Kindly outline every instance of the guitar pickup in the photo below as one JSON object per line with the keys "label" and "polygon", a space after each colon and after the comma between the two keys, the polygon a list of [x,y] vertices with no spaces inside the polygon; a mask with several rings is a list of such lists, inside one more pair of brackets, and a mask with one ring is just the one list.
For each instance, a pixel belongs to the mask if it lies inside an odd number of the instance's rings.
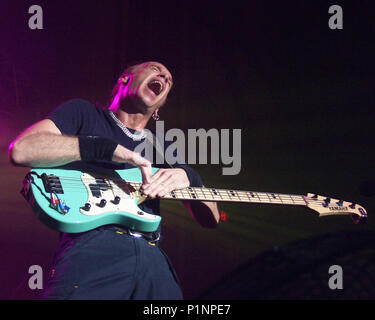
{"label": "guitar pickup", "polygon": [[101,191],[107,191],[108,189],[108,185],[104,178],[95,178],[95,183],[92,183],[88,185],[91,192],[94,197],[99,198],[101,197]]}

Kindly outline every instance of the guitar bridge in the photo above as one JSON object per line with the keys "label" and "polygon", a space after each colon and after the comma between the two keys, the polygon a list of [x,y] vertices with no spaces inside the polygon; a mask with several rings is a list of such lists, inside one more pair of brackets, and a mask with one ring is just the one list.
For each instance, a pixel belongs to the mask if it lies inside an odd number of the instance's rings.
{"label": "guitar bridge", "polygon": [[42,181],[46,192],[51,193],[60,194],[64,194],[59,177],[58,177],[54,175],[48,175],[44,173],[41,176]]}

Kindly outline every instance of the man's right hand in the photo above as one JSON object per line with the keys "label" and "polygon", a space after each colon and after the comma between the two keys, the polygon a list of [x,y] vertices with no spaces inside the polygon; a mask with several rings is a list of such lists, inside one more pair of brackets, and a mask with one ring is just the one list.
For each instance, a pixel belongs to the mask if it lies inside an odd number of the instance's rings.
{"label": "man's right hand", "polygon": [[142,176],[142,180],[143,186],[145,186],[149,184],[151,180],[152,174],[152,167],[151,162],[144,158],[138,153],[130,150],[126,148],[121,145],[118,145],[115,150],[113,156],[112,160],[116,162],[125,162],[133,165],[137,167],[141,170]]}

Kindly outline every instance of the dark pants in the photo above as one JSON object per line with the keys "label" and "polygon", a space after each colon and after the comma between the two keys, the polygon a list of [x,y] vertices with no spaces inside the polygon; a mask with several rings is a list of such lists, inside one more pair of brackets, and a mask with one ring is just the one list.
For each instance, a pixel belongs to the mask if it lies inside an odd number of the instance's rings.
{"label": "dark pants", "polygon": [[115,300],[132,299],[151,300],[149,299],[170,300],[183,298],[176,274],[167,256],[158,246],[151,244],[143,238],[136,238],[130,235],[112,229],[100,228],[79,235],[65,234],[62,239],[43,295],[44,299],[82,299],[86,300],[99,299],[110,299]]}

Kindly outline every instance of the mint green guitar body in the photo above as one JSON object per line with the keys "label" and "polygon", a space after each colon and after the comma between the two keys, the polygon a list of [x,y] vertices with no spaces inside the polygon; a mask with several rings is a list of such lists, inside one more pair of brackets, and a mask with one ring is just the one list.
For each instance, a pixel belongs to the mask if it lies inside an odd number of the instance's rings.
{"label": "mint green guitar body", "polygon": [[[55,168],[33,168],[24,180],[24,186],[21,192],[32,206],[34,212],[43,223],[54,230],[70,233],[84,232],[105,225],[114,224],[122,226],[131,230],[143,232],[152,232],[157,230],[161,220],[160,216],[147,213],[139,208],[138,204],[145,198],[140,195],[139,190],[142,180],[140,169],[106,170],[100,173],[83,172],[78,170],[70,170]],[[153,174],[159,169],[153,168]]]}

